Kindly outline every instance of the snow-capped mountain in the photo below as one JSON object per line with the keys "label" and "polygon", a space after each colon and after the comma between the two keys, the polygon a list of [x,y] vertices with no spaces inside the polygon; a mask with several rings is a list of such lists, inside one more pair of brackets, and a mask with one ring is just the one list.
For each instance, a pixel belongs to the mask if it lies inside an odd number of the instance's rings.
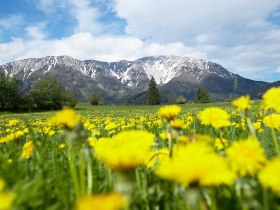
{"label": "snow-capped mountain", "polygon": [[57,77],[67,88],[76,92],[82,100],[88,93],[94,91],[99,92],[109,99],[118,99],[136,94],[146,90],[150,79],[153,77],[162,91],[166,93],[171,92],[177,93],[189,98],[193,99],[195,91],[199,85],[205,85],[212,93],[220,92],[225,93],[224,89],[228,90],[226,94],[231,90],[233,93],[233,81],[237,78],[241,86],[240,93],[247,92],[263,83],[245,79],[228,71],[220,65],[209,61],[196,58],[173,56],[158,56],[146,57],[133,61],[101,62],[103,61],[91,60],[81,61],[68,56],[49,56],[41,58],[32,58],[8,63],[0,66],[0,71],[4,71],[6,75],[13,76],[22,81],[29,87],[35,81],[42,77],[52,75]]}

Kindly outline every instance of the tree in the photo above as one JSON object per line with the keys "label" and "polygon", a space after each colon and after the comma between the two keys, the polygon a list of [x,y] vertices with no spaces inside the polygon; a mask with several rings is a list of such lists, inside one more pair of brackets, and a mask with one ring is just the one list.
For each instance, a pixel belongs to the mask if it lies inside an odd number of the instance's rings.
{"label": "tree", "polygon": [[61,83],[54,77],[44,77],[33,84],[31,89],[30,92],[30,96],[33,101],[37,106],[38,108],[43,109],[60,109],[62,108],[65,97],[64,98],[65,90]]}
{"label": "tree", "polygon": [[187,103],[187,99],[181,95],[181,96],[178,97],[175,102],[177,104],[186,104]]}
{"label": "tree", "polygon": [[154,78],[152,77],[150,81],[149,86],[147,100],[147,104],[150,105],[156,105],[160,104],[160,95],[159,91],[157,87],[157,85]]}
{"label": "tree", "polygon": [[196,99],[198,100],[195,100],[199,103],[210,103],[211,101],[209,95],[209,94],[206,88],[202,86],[200,86],[197,91]]}
{"label": "tree", "polygon": [[2,72],[0,72],[0,96],[1,94],[0,101],[0,109],[7,109],[9,110],[18,108],[20,104],[20,90],[18,81],[13,77],[6,77],[4,73]]}
{"label": "tree", "polygon": [[101,97],[99,93],[95,92],[91,93],[91,94],[88,98],[89,103],[93,105],[100,105],[102,100],[101,101]]}

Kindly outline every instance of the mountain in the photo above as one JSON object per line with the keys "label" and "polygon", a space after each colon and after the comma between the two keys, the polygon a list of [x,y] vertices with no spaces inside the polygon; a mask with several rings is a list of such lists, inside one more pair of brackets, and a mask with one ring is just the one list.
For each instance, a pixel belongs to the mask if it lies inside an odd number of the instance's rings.
{"label": "mountain", "polygon": [[[127,61],[123,60],[115,62],[105,62],[94,60],[89,60],[81,61],[68,56],[48,56],[41,58],[34,58],[26,59],[5,64],[0,66],[0,71],[4,71],[6,75],[15,77],[22,82],[24,89],[29,89],[34,81],[46,76],[55,76],[63,83],[67,90],[75,91],[80,100],[85,100],[90,92],[99,92],[106,102],[117,103],[124,101],[139,103],[143,102],[150,79],[153,76],[159,87],[163,102],[170,102],[174,101],[181,95],[190,100],[194,100],[197,88],[201,85],[205,86],[208,90],[213,100],[221,101],[226,99],[233,94],[236,96],[250,93],[259,87],[268,83],[250,80],[230,72],[220,65],[213,62],[201,59],[175,56],[156,56],[146,57],[133,61]],[[236,83],[238,84],[236,89],[233,88]],[[140,96],[141,100],[136,98]]]}

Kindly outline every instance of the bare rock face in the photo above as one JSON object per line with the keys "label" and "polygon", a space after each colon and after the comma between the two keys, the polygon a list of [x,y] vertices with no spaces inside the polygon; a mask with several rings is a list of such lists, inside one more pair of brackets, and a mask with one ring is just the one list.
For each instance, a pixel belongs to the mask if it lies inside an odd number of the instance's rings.
{"label": "bare rock face", "polygon": [[[88,94],[94,91],[100,93],[107,102],[117,103],[132,96],[141,94],[146,91],[151,77],[155,79],[163,96],[163,101],[170,102],[170,96],[174,97],[182,95],[193,101],[197,89],[200,85],[204,85],[208,89],[214,100],[225,100],[231,94],[241,95],[250,93],[265,83],[244,78],[228,71],[220,65],[210,61],[194,58],[174,56],[158,56],[146,57],[133,61],[101,62],[103,61],[90,60],[82,61],[66,56],[48,56],[41,58],[32,58],[8,63],[0,66],[0,71],[3,71],[6,75],[15,77],[22,82],[25,89],[30,88],[34,81],[46,76],[54,76],[58,78],[68,90],[74,91],[81,100],[85,100]],[[234,81],[238,79],[238,87],[234,91]]]}

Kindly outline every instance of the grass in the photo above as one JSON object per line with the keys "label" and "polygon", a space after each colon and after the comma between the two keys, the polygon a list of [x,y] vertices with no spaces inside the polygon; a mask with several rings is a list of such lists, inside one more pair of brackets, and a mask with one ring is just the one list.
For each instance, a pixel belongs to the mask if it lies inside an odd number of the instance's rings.
{"label": "grass", "polygon": [[[130,210],[139,209],[143,210],[164,209],[176,210],[197,209],[205,210],[216,209],[263,209],[268,210],[267,205],[274,209],[280,208],[279,201],[275,193],[267,189],[263,192],[263,187],[259,182],[256,174],[237,178],[233,184],[227,185],[205,187],[196,182],[187,187],[179,184],[173,180],[169,181],[157,176],[154,172],[157,166],[156,164],[150,168],[143,165],[121,174],[126,174],[124,179],[120,179],[120,173],[113,170],[95,156],[94,147],[101,138],[111,138],[121,131],[132,130],[142,130],[155,134],[154,152],[164,148],[168,150],[172,141],[175,145],[184,147],[185,143],[181,144],[182,136],[189,144],[193,139],[195,134],[206,135],[211,141],[211,145],[214,149],[215,154],[224,159],[226,158],[225,152],[232,144],[240,139],[245,139],[252,134],[250,121],[255,122],[264,118],[259,114],[268,115],[259,106],[261,101],[253,101],[249,112],[239,114],[230,103],[189,104],[181,105],[182,111],[178,118],[188,125],[182,129],[174,129],[168,121],[159,117],[157,113],[161,106],[93,106],[81,103],[76,106],[76,113],[82,116],[82,122],[73,128],[66,128],[67,123],[73,121],[73,116],[63,115],[63,125],[49,124],[49,119],[55,115],[55,111],[29,113],[14,113],[2,112],[0,120],[0,142],[4,142],[6,137],[10,135],[13,139],[0,144],[0,179],[4,180],[6,184],[4,191],[0,192],[0,196],[12,192],[16,193],[16,198],[13,203],[13,209],[18,210],[25,209],[48,210],[74,209],[77,201],[85,195],[102,194],[113,191],[118,191],[120,183],[127,189],[135,189],[127,194],[131,198]],[[216,129],[210,126],[201,124],[197,114],[202,110],[211,107],[218,107],[228,111],[230,115],[232,124],[228,127]],[[265,127],[261,122],[261,127],[254,130],[268,159],[277,156],[270,128]],[[227,145],[223,145],[221,150],[217,149],[215,141],[218,137],[227,139]],[[30,157],[24,158],[22,156],[26,143],[31,141],[33,145],[32,149],[24,151],[30,153]],[[133,152],[133,150],[142,150],[140,145],[126,152]],[[20,122],[11,123],[15,118]],[[276,131],[276,139],[280,133]],[[117,154],[115,159],[123,154]],[[183,168],[179,170],[187,170]]]}

